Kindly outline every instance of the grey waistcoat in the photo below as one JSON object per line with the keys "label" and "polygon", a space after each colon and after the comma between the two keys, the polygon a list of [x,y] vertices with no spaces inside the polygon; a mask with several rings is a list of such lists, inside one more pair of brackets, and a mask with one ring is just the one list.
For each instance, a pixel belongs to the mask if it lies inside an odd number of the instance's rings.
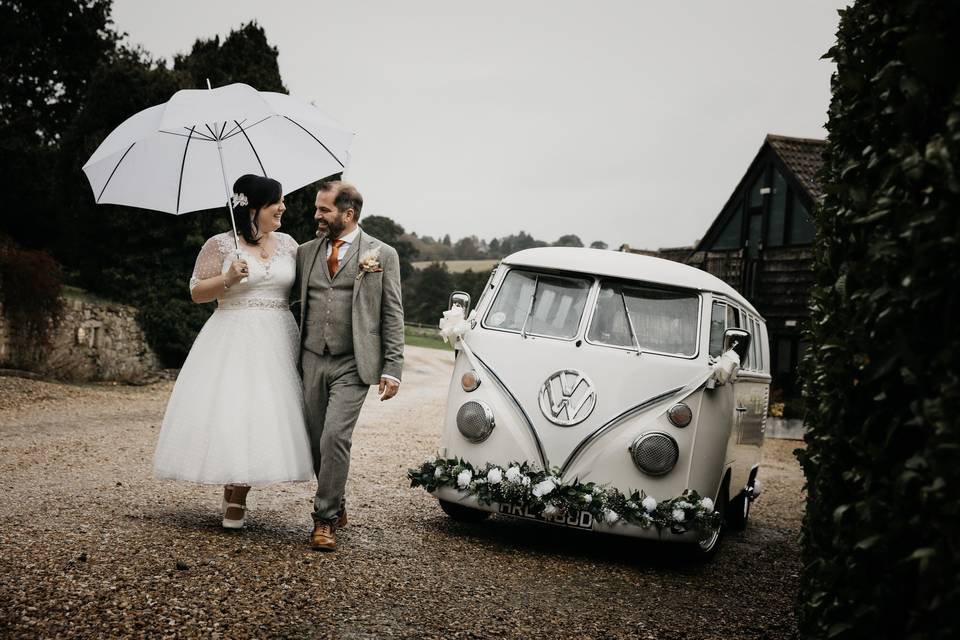
{"label": "grey waistcoat", "polygon": [[354,282],[359,270],[357,242],[353,242],[349,247],[340,268],[331,281],[326,260],[326,246],[322,247],[319,255],[310,274],[307,289],[307,303],[304,327],[303,348],[322,356],[326,347],[334,355],[354,352],[352,325],[352,306]]}

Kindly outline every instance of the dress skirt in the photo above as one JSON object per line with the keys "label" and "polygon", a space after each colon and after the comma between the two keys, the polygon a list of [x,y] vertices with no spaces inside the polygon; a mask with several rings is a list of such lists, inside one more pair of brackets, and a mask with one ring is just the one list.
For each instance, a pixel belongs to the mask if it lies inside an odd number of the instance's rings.
{"label": "dress skirt", "polygon": [[180,372],[168,403],[155,453],[154,468],[156,478],[183,480],[206,484],[236,484],[263,485],[284,481],[308,480],[314,478],[309,439],[304,422],[302,387],[297,368],[299,341],[296,323],[287,308],[260,308],[216,309],[199,333]]}

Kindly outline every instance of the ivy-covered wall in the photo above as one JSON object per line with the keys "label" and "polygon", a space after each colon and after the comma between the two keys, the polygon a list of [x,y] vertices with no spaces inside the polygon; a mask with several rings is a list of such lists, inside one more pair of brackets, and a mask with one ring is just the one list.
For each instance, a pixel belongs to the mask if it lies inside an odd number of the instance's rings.
{"label": "ivy-covered wall", "polygon": [[808,502],[803,534],[804,571],[797,613],[801,631],[807,637],[862,638],[960,638],[960,419],[960,339],[957,277],[960,271],[960,69],[956,61],[960,47],[960,3],[862,0],[843,10],[836,44],[827,55],[837,63],[828,123],[829,140],[822,180],[828,192],[816,218],[815,266],[817,283],[812,296],[810,337],[813,347],[804,363],[808,417],[807,450],[798,454],[808,479]]}

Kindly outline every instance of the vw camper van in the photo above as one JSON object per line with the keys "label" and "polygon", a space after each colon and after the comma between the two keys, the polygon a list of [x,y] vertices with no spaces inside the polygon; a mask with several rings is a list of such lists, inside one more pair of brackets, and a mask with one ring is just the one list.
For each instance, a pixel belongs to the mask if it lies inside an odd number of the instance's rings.
{"label": "vw camper van", "polygon": [[579,529],[689,543],[695,554],[710,556],[715,551],[724,527],[745,527],[752,500],[759,494],[758,472],[768,404],[770,358],[765,322],[749,301],[720,279],[693,267],[653,257],[596,249],[551,247],[523,250],[501,260],[472,309],[468,294],[455,292],[440,331],[453,342],[456,352],[439,455],[408,472],[413,485],[429,489],[448,516],[474,522],[496,512]]}

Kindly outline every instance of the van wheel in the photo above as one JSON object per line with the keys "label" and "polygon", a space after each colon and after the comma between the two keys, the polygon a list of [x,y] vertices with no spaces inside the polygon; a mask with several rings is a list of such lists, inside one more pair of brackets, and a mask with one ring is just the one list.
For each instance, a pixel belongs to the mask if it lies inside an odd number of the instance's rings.
{"label": "van wheel", "polygon": [[744,490],[739,493],[737,497],[732,500],[729,505],[726,516],[727,523],[731,531],[741,531],[745,529],[747,524],[751,502],[748,498],[747,492]]}
{"label": "van wheel", "polygon": [[724,482],[716,501],[716,508],[720,514],[720,523],[718,529],[705,539],[693,545],[694,549],[694,558],[700,561],[708,561],[716,554],[722,540],[726,527],[726,515],[728,512],[728,483]]}
{"label": "van wheel", "polygon": [[492,514],[489,512],[471,508],[455,503],[440,499],[439,502],[441,509],[450,517],[459,522],[472,523],[480,522],[488,518]]}

